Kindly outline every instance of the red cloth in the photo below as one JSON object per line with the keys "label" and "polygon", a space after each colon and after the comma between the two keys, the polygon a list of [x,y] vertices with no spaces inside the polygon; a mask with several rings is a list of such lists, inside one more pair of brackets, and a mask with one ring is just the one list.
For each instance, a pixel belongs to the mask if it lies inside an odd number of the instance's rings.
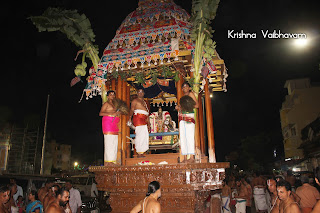
{"label": "red cloth", "polygon": [[148,121],[147,123],[147,119],[150,117],[148,115],[137,113],[138,114],[134,114],[133,117],[132,121],[134,125],[134,126],[138,127],[137,126],[147,125]]}
{"label": "red cloth", "polygon": [[179,114],[178,118],[180,123],[181,120],[189,122],[191,122],[195,124],[195,119],[191,117],[186,116],[188,115],[183,114]]}

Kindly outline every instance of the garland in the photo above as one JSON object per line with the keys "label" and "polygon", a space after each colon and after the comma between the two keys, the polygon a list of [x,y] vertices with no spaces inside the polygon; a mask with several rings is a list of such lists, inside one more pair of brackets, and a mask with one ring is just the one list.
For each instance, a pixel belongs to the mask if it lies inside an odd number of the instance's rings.
{"label": "garland", "polygon": [[182,75],[185,81],[189,81],[188,82],[192,87],[194,83],[194,78],[187,79],[184,73],[180,73],[179,71],[174,71],[174,68],[170,66],[164,65],[157,68],[144,69],[138,72],[126,71],[115,71],[115,70],[109,74],[109,78],[113,78],[116,79],[120,76],[121,80],[124,80],[128,78],[134,78],[137,82],[137,83],[141,85],[145,84],[146,80],[150,80],[150,81],[154,86],[157,82],[158,77],[159,78],[172,79],[176,82],[180,80],[179,74],[183,74]]}

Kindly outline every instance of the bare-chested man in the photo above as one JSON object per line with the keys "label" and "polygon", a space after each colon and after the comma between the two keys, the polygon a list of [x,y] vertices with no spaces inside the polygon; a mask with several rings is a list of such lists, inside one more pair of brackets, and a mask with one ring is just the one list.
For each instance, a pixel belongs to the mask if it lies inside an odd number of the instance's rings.
{"label": "bare-chested man", "polygon": [[3,213],[7,213],[11,212],[11,210],[7,205],[8,201],[9,203],[10,197],[10,191],[8,187],[4,185],[0,186],[0,212]]}
{"label": "bare-chested man", "polygon": [[242,183],[240,178],[237,178],[236,181],[237,190],[237,194],[233,197],[235,198],[237,202],[235,206],[236,208],[236,213],[246,213],[246,201],[248,197],[248,191],[245,185],[243,184]]}
{"label": "bare-chested man", "polygon": [[232,194],[230,186],[228,185],[229,181],[225,179],[223,181],[223,186],[221,194],[222,202],[221,204],[222,206],[223,213],[230,213],[230,206],[231,192]]}
{"label": "bare-chested man", "polygon": [[10,212],[18,212],[18,207],[16,206],[16,202],[15,202],[13,197],[17,192],[17,185],[15,183],[11,183],[7,185],[10,191],[10,196],[9,201],[5,204],[3,204],[7,207],[6,208],[10,209]]}
{"label": "bare-chested man", "polygon": [[277,193],[276,182],[274,179],[268,179],[267,182],[267,186],[270,193],[270,203],[267,203],[268,207],[270,213],[279,213],[279,210],[280,200]]}
{"label": "bare-chested man", "polygon": [[137,98],[134,99],[131,104],[131,108],[129,116],[129,121],[127,122],[132,122],[135,127],[135,148],[138,154],[138,157],[143,157],[145,152],[149,149],[149,134],[148,130],[149,122],[149,111],[146,103],[144,100],[144,96],[145,94],[143,89],[138,89],[137,94]]}
{"label": "bare-chested man", "polygon": [[[195,126],[194,112],[185,112],[181,110],[181,106],[177,104],[176,109],[179,113],[178,119],[179,117],[179,136],[180,140],[181,154],[187,156],[187,161],[191,161],[190,162],[194,161],[195,149],[195,142],[194,138]],[[194,100],[196,104],[195,104],[194,108],[198,108],[198,100],[197,100],[195,95],[191,90],[190,84],[187,82],[182,83],[182,88],[183,96],[189,96]]]}
{"label": "bare-chested man", "polygon": [[100,111],[99,116],[103,116],[102,119],[102,128],[104,136],[104,165],[106,166],[113,165],[116,163],[117,157],[118,141],[119,127],[118,125],[120,120],[119,115],[119,113],[117,113],[114,105],[115,93],[113,90],[109,90],[107,93],[108,100],[103,105]]}
{"label": "bare-chested man", "polygon": [[247,212],[251,212],[252,198],[252,188],[250,184],[248,183],[249,181],[249,179],[248,179],[244,177],[242,178],[241,179],[242,184],[246,187],[248,194],[246,201],[246,210]]}
{"label": "bare-chested man", "polygon": [[253,191],[253,196],[255,204],[256,210],[256,212],[267,212],[266,193],[266,180],[261,176],[260,172],[256,172],[255,175],[256,175],[254,179],[252,180],[251,184]]}
{"label": "bare-chested man", "polygon": [[69,191],[65,188],[64,187],[62,188],[57,190],[56,195],[56,199],[48,205],[46,209],[45,210],[46,213],[66,213],[71,212],[71,211],[68,205],[69,199]]}
{"label": "bare-chested man", "polygon": [[130,212],[131,213],[137,213],[141,211],[144,213],[160,213],[161,211],[161,207],[159,202],[158,201],[158,200],[161,196],[161,190],[159,182],[155,181],[152,182],[148,184],[148,191],[145,198],[138,203]]}
{"label": "bare-chested man", "polygon": [[45,196],[43,204],[44,209],[46,209],[47,206],[51,204],[50,203],[55,201],[56,197],[56,193],[60,187],[58,185],[54,185],[49,189],[49,193]]}
{"label": "bare-chested man", "polygon": [[291,186],[289,182],[283,180],[279,180],[281,181],[277,182],[277,190],[278,196],[281,201],[279,207],[280,213],[301,213],[301,211],[297,202],[296,202],[290,197],[291,191]]}
{"label": "bare-chested man", "polygon": [[45,196],[48,194],[49,190],[52,186],[54,183],[55,182],[51,179],[48,179],[45,184],[45,186],[41,187],[38,191],[38,197],[40,202],[43,203],[44,201]]}

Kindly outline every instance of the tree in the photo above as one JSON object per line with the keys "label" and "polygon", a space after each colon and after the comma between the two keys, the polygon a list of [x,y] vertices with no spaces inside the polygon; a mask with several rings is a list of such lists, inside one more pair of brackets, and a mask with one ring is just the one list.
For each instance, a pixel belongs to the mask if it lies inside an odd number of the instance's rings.
{"label": "tree", "polygon": [[[58,8],[54,8],[48,7],[41,16],[33,16],[29,18],[37,28],[38,28],[39,32],[48,31],[48,32],[59,31],[63,33],[77,46],[81,48],[78,52],[77,56],[81,53],[83,53],[82,62],[76,66],[74,71],[76,76],[80,78],[80,76],[85,76],[86,74],[87,62],[86,64],[85,58],[88,57],[91,61],[94,69],[97,70],[100,59],[98,53],[98,47],[92,43],[96,42],[95,41],[95,35],[91,27],[91,24],[88,18],[83,14],[80,15],[76,10],[67,10]],[[101,95],[103,103],[106,101],[105,91],[105,87],[102,87],[102,93]]]}
{"label": "tree", "polygon": [[274,156],[273,154],[274,148],[277,142],[271,133],[261,132],[253,136],[249,136],[241,140],[240,153],[239,162],[239,166],[244,169],[247,170],[261,171],[266,170],[269,166],[274,160]]}

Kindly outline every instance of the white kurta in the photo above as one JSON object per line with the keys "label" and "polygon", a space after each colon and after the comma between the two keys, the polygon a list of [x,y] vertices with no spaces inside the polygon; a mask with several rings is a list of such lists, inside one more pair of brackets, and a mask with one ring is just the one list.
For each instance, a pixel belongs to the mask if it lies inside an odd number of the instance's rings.
{"label": "white kurta", "polygon": [[107,162],[116,162],[117,157],[118,141],[118,135],[104,135],[104,145],[105,149],[104,154],[104,161]]}
{"label": "white kurta", "polygon": [[72,213],[77,213],[77,209],[82,205],[82,202],[80,193],[77,189],[71,188],[69,191],[70,194],[69,203]]}
{"label": "white kurta", "polygon": [[[180,140],[181,154],[184,155],[195,154],[195,142],[194,138],[195,128],[195,124],[191,122],[186,122],[188,121],[181,120],[179,123],[179,134]],[[183,114],[186,115],[186,116],[194,118],[194,113],[189,113],[187,114]]]}

